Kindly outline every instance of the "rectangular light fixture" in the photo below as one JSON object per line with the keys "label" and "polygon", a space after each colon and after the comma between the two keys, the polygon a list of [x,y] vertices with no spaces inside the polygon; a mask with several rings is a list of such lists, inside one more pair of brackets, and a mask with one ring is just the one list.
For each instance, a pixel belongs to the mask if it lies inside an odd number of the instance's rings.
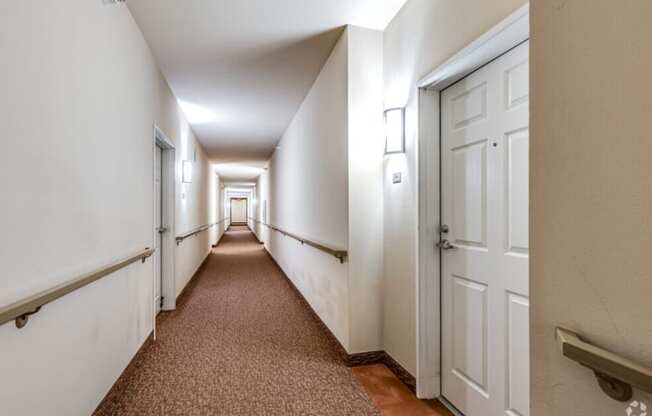
{"label": "rectangular light fixture", "polygon": [[182,182],[185,183],[192,183],[193,166],[193,162],[188,160],[184,160],[182,163]]}
{"label": "rectangular light fixture", "polygon": [[384,112],[386,137],[385,150],[385,154],[401,153],[405,152],[405,108],[393,108],[387,110]]}

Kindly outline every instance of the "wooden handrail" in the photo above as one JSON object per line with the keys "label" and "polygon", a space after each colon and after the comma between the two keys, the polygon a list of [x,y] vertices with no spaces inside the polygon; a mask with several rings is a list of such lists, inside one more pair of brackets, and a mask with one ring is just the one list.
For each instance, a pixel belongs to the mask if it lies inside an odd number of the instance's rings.
{"label": "wooden handrail", "polygon": [[263,225],[286,236],[308,245],[319,250],[327,253],[335,257],[340,260],[340,263],[344,263],[344,261],[348,256],[348,252],[345,250],[332,248],[319,243],[294,234],[288,232],[279,228],[250,217],[251,220],[258,223]]}
{"label": "wooden handrail", "polygon": [[227,220],[229,218],[225,218],[215,223],[213,223],[204,225],[197,228],[189,232],[176,237],[176,244],[178,245],[186,239],[198,234],[211,228]]}
{"label": "wooden handrail", "polygon": [[633,396],[632,386],[652,394],[652,369],[643,366],[633,361],[591,344],[583,340],[574,332],[561,328],[556,328],[556,336],[563,355],[594,371],[600,387],[610,397],[619,401],[629,401]]}
{"label": "wooden handrail", "polygon": [[23,299],[6,306],[0,308],[0,326],[14,320],[17,328],[22,328],[27,324],[29,316],[36,313],[45,305],[102,278],[139,260],[143,262],[155,252],[155,249],[147,248],[146,249],[126,259],[110,264],[90,273],[85,274]]}

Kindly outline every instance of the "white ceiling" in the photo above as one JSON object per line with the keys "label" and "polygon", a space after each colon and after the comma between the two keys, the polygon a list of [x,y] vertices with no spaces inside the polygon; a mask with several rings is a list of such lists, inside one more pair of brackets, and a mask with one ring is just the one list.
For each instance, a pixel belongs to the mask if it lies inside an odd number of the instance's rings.
{"label": "white ceiling", "polygon": [[255,166],[251,166],[252,162],[246,163],[247,162],[242,163],[218,163],[213,165],[216,172],[219,175],[222,182],[253,182],[264,172],[264,168]]}
{"label": "white ceiling", "polygon": [[[271,154],[330,53],[344,25],[351,24],[380,30],[384,29],[406,0],[128,0],[128,6],[142,31],[173,91],[181,103],[197,137],[215,162],[236,162],[255,167],[262,167]],[[245,179],[247,175],[228,179]]]}

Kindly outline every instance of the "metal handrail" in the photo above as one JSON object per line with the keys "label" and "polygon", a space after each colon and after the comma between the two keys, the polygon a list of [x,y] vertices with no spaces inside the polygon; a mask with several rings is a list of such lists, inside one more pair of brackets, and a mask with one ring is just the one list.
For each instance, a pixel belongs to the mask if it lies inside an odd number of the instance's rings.
{"label": "metal handrail", "polygon": [[198,234],[210,228],[210,226],[208,225],[203,225],[187,233],[180,235],[175,238],[176,240],[176,244],[178,245],[186,239]]}
{"label": "metal handrail", "polygon": [[176,237],[176,244],[178,245],[186,239],[198,234],[211,228],[227,220],[229,218],[226,218],[214,223],[203,225],[185,234]]}
{"label": "metal handrail", "polygon": [[601,388],[609,397],[619,401],[629,401],[633,396],[632,386],[652,394],[652,369],[643,366],[633,361],[591,344],[581,339],[579,335],[571,331],[561,328],[556,328],[556,336],[563,355],[593,370]]}
{"label": "metal handrail", "polygon": [[280,233],[285,236],[292,238],[302,243],[310,246],[327,253],[335,257],[340,260],[340,263],[344,263],[344,261],[348,256],[348,251],[340,249],[335,249],[311,240],[296,235],[288,232],[279,228],[250,217],[251,220],[261,224],[271,229]]}
{"label": "metal handrail", "polygon": [[0,326],[13,320],[17,328],[23,328],[27,323],[30,315],[37,313],[43,306],[102,278],[139,260],[143,262],[155,252],[155,249],[148,248],[126,259],[110,264],[95,271],[83,275],[8,305],[0,308]]}

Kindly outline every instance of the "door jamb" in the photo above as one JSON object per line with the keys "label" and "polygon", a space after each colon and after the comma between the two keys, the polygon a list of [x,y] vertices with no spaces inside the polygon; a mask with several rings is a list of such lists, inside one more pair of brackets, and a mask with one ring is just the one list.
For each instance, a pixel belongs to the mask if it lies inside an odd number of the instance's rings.
{"label": "door jamb", "polygon": [[440,288],[441,272],[440,252],[434,248],[440,237],[439,233],[441,192],[440,185],[440,92],[471,73],[529,39],[529,3],[520,8],[420,80],[417,84],[419,90],[418,115],[417,171],[418,175],[417,204],[418,209],[417,268],[417,397],[427,399],[437,398],[441,395],[441,292]]}
{"label": "door jamb", "polygon": [[[157,145],[162,149],[162,200],[163,204],[162,215],[162,224],[167,227],[167,231],[161,235],[161,254],[162,258],[161,273],[161,295],[163,298],[162,312],[176,309],[176,299],[175,256],[176,252],[175,231],[176,159],[176,150],[173,143],[158,126],[154,125],[154,130],[153,151]],[[156,241],[156,230],[153,230],[153,241]],[[153,208],[155,211],[156,207],[154,204]]]}

